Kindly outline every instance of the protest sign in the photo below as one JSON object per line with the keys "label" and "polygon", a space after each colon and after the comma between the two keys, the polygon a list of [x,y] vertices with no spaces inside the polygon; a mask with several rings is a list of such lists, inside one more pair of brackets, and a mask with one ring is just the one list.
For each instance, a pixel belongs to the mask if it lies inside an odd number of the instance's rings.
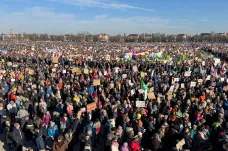
{"label": "protest sign", "polygon": [[185,77],[189,77],[191,75],[191,71],[186,71],[184,75]]}
{"label": "protest sign", "polygon": [[145,107],[145,101],[136,101],[136,107],[140,107],[138,108],[142,107]]}
{"label": "protest sign", "polygon": [[184,89],[185,87],[184,83],[181,83],[181,88]]}
{"label": "protest sign", "polygon": [[53,79],[56,75],[56,73],[51,73],[51,77],[53,77]]}
{"label": "protest sign", "polygon": [[224,91],[228,91],[228,86],[224,86],[223,89]]}
{"label": "protest sign", "polygon": [[63,73],[66,73],[66,70],[63,70]]}
{"label": "protest sign", "polygon": [[171,100],[173,96],[171,93],[168,93],[168,100]]}
{"label": "protest sign", "polygon": [[12,62],[7,62],[7,66],[12,66]]}
{"label": "protest sign", "polygon": [[89,70],[88,69],[84,69],[84,74],[89,74]]}
{"label": "protest sign", "polygon": [[205,61],[202,61],[202,66],[205,66]]}
{"label": "protest sign", "polygon": [[150,92],[152,93],[147,93],[148,98],[151,99],[156,99],[155,94],[154,96],[154,92]]}
{"label": "protest sign", "polygon": [[127,74],[123,74],[122,77],[123,79],[127,78]]}
{"label": "protest sign", "polygon": [[198,82],[201,83],[203,82],[203,79],[198,79]]}
{"label": "protest sign", "polygon": [[32,75],[34,74],[34,70],[30,69],[29,70],[29,74]]}
{"label": "protest sign", "polygon": [[100,79],[95,79],[93,82],[94,87],[95,86],[99,86],[100,84]]}
{"label": "protest sign", "polygon": [[87,105],[87,110],[88,112],[96,109],[97,107],[96,102],[94,102]]}
{"label": "protest sign", "polygon": [[190,87],[195,87],[196,86],[196,82],[191,82]]}
{"label": "protest sign", "polygon": [[133,70],[134,72],[138,72],[138,67],[137,66],[133,66]]}
{"label": "protest sign", "polygon": [[182,150],[183,145],[185,145],[185,140],[183,139],[177,143],[176,146],[177,150]]}
{"label": "protest sign", "polygon": [[58,64],[58,57],[53,57],[52,60],[53,63]]}

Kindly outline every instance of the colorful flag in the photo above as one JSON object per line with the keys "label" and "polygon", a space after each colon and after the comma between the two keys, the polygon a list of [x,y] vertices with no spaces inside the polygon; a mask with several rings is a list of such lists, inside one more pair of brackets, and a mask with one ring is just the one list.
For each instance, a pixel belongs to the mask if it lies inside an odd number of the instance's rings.
{"label": "colorful flag", "polygon": [[149,94],[150,90],[144,82],[145,81],[141,80],[141,84],[140,88],[148,92]]}

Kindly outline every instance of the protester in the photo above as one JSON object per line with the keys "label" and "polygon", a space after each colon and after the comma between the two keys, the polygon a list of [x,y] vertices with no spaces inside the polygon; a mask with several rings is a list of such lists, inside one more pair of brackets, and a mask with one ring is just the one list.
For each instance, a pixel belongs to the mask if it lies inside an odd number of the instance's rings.
{"label": "protester", "polygon": [[[7,53],[1,54],[0,68],[0,114],[1,118],[0,131],[4,133],[5,143],[10,147],[19,150],[26,146],[35,148],[39,150],[68,151],[78,150],[83,151],[99,150],[112,151],[171,150],[226,150],[228,141],[227,137],[228,93],[227,64],[227,46],[223,44],[179,43],[155,43],[151,44],[141,43],[98,43],[50,42],[30,42],[16,43],[0,42],[0,47],[7,49]],[[31,46],[36,49],[31,51]]]}

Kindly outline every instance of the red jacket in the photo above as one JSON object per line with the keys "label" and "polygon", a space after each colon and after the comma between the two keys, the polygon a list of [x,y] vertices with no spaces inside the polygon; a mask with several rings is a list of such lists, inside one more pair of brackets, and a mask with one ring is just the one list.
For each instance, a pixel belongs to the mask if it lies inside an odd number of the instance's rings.
{"label": "red jacket", "polygon": [[140,147],[138,143],[134,141],[131,141],[130,146],[131,151],[140,151]]}

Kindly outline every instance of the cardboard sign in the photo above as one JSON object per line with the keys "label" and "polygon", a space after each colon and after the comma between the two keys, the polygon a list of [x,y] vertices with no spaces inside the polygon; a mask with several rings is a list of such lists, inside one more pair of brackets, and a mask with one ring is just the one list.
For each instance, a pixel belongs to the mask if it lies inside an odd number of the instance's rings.
{"label": "cardboard sign", "polygon": [[7,66],[12,66],[12,62],[7,62]]}
{"label": "cardboard sign", "polygon": [[96,109],[97,107],[96,102],[94,102],[87,105],[87,110],[88,112]]}
{"label": "cardboard sign", "polygon": [[164,71],[162,74],[162,76],[166,76],[167,75],[167,71]]}
{"label": "cardboard sign", "polygon": [[58,57],[53,57],[52,60],[53,63],[58,64]]}
{"label": "cardboard sign", "polygon": [[228,86],[224,86],[223,89],[223,91],[228,91]]}
{"label": "cardboard sign", "polygon": [[95,79],[93,82],[94,87],[95,86],[99,86],[100,84],[100,79]]}
{"label": "cardboard sign", "polygon": [[53,79],[56,75],[56,73],[51,73],[51,77],[53,77]]}
{"label": "cardboard sign", "polygon": [[185,86],[184,83],[181,83],[181,88],[183,88],[184,90]]}
{"label": "cardboard sign", "polygon": [[29,70],[29,74],[32,75],[34,74],[34,70],[30,69]]}
{"label": "cardboard sign", "polygon": [[72,71],[72,73],[75,73],[80,74],[81,72],[82,71],[78,68],[73,68]]}
{"label": "cardboard sign", "polygon": [[88,69],[84,69],[84,74],[89,74],[89,70]]}
{"label": "cardboard sign", "polygon": [[183,138],[181,141],[176,144],[177,151],[178,150],[182,150],[183,145],[185,145],[185,140]]}
{"label": "cardboard sign", "polygon": [[133,66],[133,72],[138,72],[138,67],[137,66]]}
{"label": "cardboard sign", "polygon": [[141,108],[145,107],[145,101],[136,101],[136,107],[140,107],[138,108],[143,107]]}
{"label": "cardboard sign", "polygon": [[154,92],[150,92],[152,93],[147,93],[148,99],[156,99],[155,94],[154,96]]}
{"label": "cardboard sign", "polygon": [[63,70],[64,75],[66,72],[66,70]]}
{"label": "cardboard sign", "polygon": [[55,64],[54,67],[58,67],[58,64]]}

